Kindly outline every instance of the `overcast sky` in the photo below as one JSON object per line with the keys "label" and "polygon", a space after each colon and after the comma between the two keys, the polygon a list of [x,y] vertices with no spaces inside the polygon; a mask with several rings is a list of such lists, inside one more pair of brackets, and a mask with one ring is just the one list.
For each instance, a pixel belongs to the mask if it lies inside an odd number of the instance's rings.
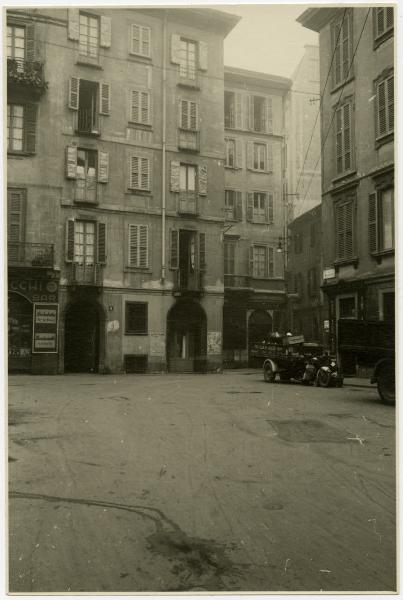
{"label": "overcast sky", "polygon": [[216,6],[216,8],[242,16],[241,20],[227,37],[224,44],[224,59],[226,65],[249,69],[286,77],[290,77],[302,56],[305,44],[318,44],[318,34],[307,29],[295,21],[296,19],[307,7],[303,5],[279,5],[252,5]]}

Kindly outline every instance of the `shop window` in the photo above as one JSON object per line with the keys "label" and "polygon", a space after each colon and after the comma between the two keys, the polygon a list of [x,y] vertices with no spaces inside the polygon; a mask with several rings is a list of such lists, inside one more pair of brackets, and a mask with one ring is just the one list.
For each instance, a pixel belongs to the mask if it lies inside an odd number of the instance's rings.
{"label": "shop window", "polygon": [[140,302],[126,302],[125,309],[125,334],[144,335],[148,334],[148,304]]}

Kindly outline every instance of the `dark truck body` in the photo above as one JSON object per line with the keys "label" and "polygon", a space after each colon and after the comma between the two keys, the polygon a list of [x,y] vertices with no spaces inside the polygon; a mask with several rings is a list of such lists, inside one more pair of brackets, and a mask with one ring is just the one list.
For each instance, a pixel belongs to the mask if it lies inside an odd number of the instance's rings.
{"label": "dark truck body", "polygon": [[342,363],[345,356],[353,357],[357,366],[371,370],[371,383],[377,383],[380,396],[385,403],[393,403],[395,399],[395,331],[393,322],[381,321],[369,321],[353,319],[339,319],[338,324],[338,353]]}

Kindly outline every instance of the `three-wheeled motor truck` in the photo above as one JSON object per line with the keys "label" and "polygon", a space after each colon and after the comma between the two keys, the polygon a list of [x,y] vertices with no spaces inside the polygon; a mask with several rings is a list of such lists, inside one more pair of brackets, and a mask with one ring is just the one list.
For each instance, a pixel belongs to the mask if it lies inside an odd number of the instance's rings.
{"label": "three-wheeled motor truck", "polygon": [[343,378],[339,370],[335,359],[325,352],[321,344],[305,342],[303,336],[273,334],[268,341],[255,345],[252,349],[252,356],[263,358],[263,374],[266,382],[274,383],[278,377],[281,382],[288,382],[292,381],[305,384],[312,384],[322,387],[328,387],[332,386],[339,387],[343,386]]}

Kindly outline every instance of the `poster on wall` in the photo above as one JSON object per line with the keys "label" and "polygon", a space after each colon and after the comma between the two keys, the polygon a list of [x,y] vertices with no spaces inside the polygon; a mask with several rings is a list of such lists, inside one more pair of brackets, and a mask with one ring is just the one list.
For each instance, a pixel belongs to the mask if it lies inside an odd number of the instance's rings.
{"label": "poster on wall", "polygon": [[58,304],[48,303],[34,303],[33,334],[32,353],[57,353],[58,337]]}

